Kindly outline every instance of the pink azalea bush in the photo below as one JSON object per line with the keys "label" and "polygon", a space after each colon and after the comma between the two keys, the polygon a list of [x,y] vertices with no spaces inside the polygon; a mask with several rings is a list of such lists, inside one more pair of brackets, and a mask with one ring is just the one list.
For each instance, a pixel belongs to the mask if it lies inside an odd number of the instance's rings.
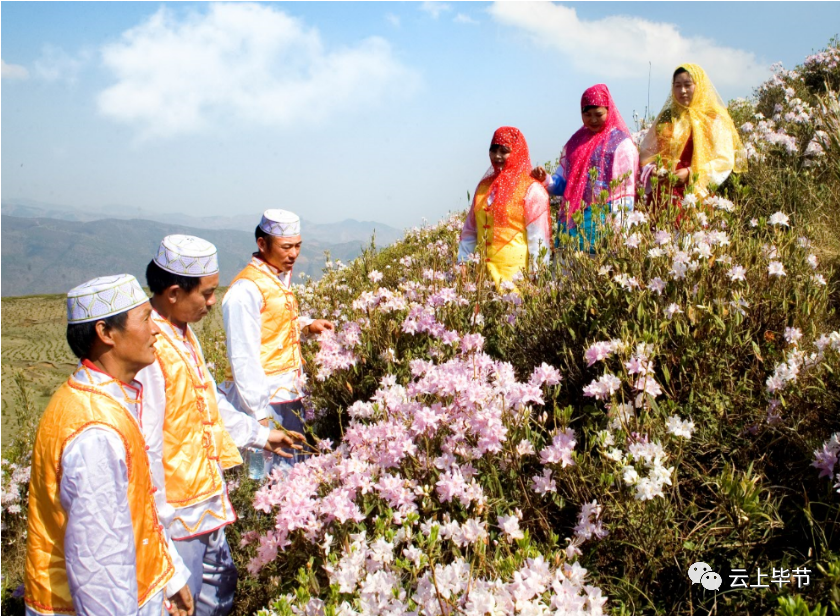
{"label": "pink azalea bush", "polygon": [[[311,400],[321,441],[320,453],[259,489],[253,506],[273,517],[272,529],[251,541],[250,572],[261,576],[283,563],[310,563],[299,572],[297,591],[271,604],[275,613],[479,613],[482,608],[512,613],[551,609],[559,613],[592,612],[640,599],[632,590],[640,583],[667,605],[676,605],[662,587],[669,578],[679,579],[693,560],[747,558],[768,535],[795,545],[804,539],[777,522],[785,510],[768,486],[781,484],[792,469],[818,494],[825,488],[816,472],[789,465],[794,450],[808,468],[815,448],[839,428],[837,417],[824,418],[838,401],[839,333],[831,329],[827,275],[792,215],[778,211],[752,222],[737,202],[717,193],[703,200],[688,195],[680,228],[639,211],[626,224],[610,224],[594,257],[567,252],[563,276],[541,271],[497,292],[475,264],[464,279],[452,268],[460,219],[409,232],[404,242],[327,276],[302,304],[314,314],[331,312],[339,327],[309,352],[315,370]],[[530,560],[551,563],[532,593],[517,594],[519,580],[530,576]],[[711,525],[697,535],[695,515],[728,517],[730,511],[742,511],[734,525]],[[704,598],[681,586],[679,605],[703,605]],[[835,451],[827,444],[815,467],[827,469]],[[430,595],[437,576],[461,581]],[[587,573],[573,589],[569,572],[577,566]],[[836,503],[817,522],[829,530]],[[630,568],[637,572],[631,580],[616,573]],[[774,275],[769,264],[778,263],[786,275]],[[780,446],[786,457],[764,456]],[[386,272],[374,281],[365,270]]]}

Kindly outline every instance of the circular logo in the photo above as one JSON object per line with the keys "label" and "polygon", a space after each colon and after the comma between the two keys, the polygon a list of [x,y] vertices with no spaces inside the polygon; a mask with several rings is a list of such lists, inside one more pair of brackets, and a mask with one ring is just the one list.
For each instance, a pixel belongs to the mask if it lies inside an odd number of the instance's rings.
{"label": "circular logo", "polygon": [[701,582],[701,578],[703,574],[712,570],[710,566],[703,562],[696,562],[689,568],[688,573],[689,577],[694,585]]}

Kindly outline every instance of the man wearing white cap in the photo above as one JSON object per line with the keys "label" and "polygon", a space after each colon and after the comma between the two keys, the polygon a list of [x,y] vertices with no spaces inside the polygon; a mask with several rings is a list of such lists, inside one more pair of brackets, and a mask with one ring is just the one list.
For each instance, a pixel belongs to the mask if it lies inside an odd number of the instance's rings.
{"label": "man wearing white cap", "polygon": [[[148,299],[134,277],[127,274],[94,279],[69,291],[67,299],[67,341],[81,361],[73,375],[55,392],[39,424],[32,455],[25,574],[25,599],[27,614],[59,614],[160,616],[165,603],[172,614],[192,614],[192,602],[183,566],[158,517],[149,462],[140,425],[143,389],[134,375],[154,361],[153,345],[159,328],[153,323]],[[163,595],[173,597],[171,605]]]}
{"label": "man wearing white cap", "polygon": [[144,387],[143,429],[148,445],[159,511],[190,574],[189,583],[199,616],[224,616],[232,610],[237,574],[223,528],[237,519],[228,495],[223,470],[242,463],[237,447],[253,447],[284,454],[282,447],[300,448],[285,432],[262,426],[254,419],[237,411],[222,397],[216,395],[216,385],[206,365],[201,348],[189,324],[201,321],[215,303],[215,292],[219,282],[217,250],[211,242],[192,236],[172,235],[164,238],[146,271],[147,284],[152,292],[152,320],[160,330],[154,348],[156,362],[136,375]]}
{"label": "man wearing white cap", "polygon": [[[301,431],[303,410],[301,400],[304,378],[300,345],[301,328],[307,334],[317,334],[334,327],[329,321],[299,318],[298,306],[291,287],[292,268],[300,253],[301,241],[300,219],[296,214],[283,210],[273,209],[265,211],[255,233],[258,250],[247,265],[234,279],[222,302],[222,309],[226,334],[229,369],[222,390],[235,407],[267,426],[270,417],[289,430]],[[263,472],[268,473],[283,461],[274,455]],[[252,477],[258,478],[252,466]]]}

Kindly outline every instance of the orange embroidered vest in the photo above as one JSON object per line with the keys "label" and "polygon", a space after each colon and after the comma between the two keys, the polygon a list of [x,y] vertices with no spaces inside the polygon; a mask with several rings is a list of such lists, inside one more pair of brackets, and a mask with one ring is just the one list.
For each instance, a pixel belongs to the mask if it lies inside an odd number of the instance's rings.
{"label": "orange embroidered vest", "polygon": [[[278,374],[301,368],[303,363],[300,348],[300,334],[298,324],[298,305],[292,290],[286,287],[268,270],[269,266],[260,262],[255,258],[232,281],[231,286],[239,280],[250,280],[258,287],[263,299],[263,306],[261,312],[261,345],[260,360],[266,375]],[[226,380],[233,380],[229,367]]]}
{"label": "orange embroidered vest", "polygon": [[187,328],[188,341],[196,353],[203,376],[203,382],[191,366],[194,360],[170,338],[169,326],[163,324],[155,343],[155,355],[165,380],[166,406],[163,425],[163,461],[167,502],[177,508],[190,506],[222,493],[224,485],[220,478],[217,463],[226,469],[243,463],[235,444],[224,426],[219,413],[214,391],[215,383],[199,353],[199,346],[191,329]]}
{"label": "orange embroidered vest", "polygon": [[61,463],[63,452],[73,439],[86,428],[95,425],[106,426],[119,434],[125,446],[128,481],[127,499],[130,508],[135,541],[138,606],[143,605],[165,587],[174,574],[174,569],[167,547],[162,526],[159,522],[153,496],[154,490],[143,436],[138,424],[125,407],[111,395],[96,385],[81,383],[71,377],[53,396],[40,422],[33,450],[29,499],[27,544],[25,567],[25,602],[39,612],[47,614],[75,614],[66,572],[64,543],[67,515],[60,501]]}

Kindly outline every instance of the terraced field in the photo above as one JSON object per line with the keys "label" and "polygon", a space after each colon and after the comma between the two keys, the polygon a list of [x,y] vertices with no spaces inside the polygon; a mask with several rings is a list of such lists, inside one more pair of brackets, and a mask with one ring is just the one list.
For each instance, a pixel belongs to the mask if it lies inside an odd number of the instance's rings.
{"label": "terraced field", "polygon": [[[63,295],[44,295],[38,296],[3,298],[0,315],[2,322],[2,447],[4,452],[12,436],[38,420],[53,393],[72,371],[77,363],[65,340],[66,320]],[[218,302],[208,318],[195,329],[206,351],[207,361],[215,363],[217,376],[223,376],[224,362],[224,336],[222,331],[220,306],[223,290],[218,293]]]}
{"label": "terraced field", "polygon": [[64,309],[64,297],[60,295],[2,298],[2,389],[2,444],[4,451],[12,437],[27,420],[31,421],[33,412],[39,416],[55,390],[77,364],[65,340],[66,319]]}

